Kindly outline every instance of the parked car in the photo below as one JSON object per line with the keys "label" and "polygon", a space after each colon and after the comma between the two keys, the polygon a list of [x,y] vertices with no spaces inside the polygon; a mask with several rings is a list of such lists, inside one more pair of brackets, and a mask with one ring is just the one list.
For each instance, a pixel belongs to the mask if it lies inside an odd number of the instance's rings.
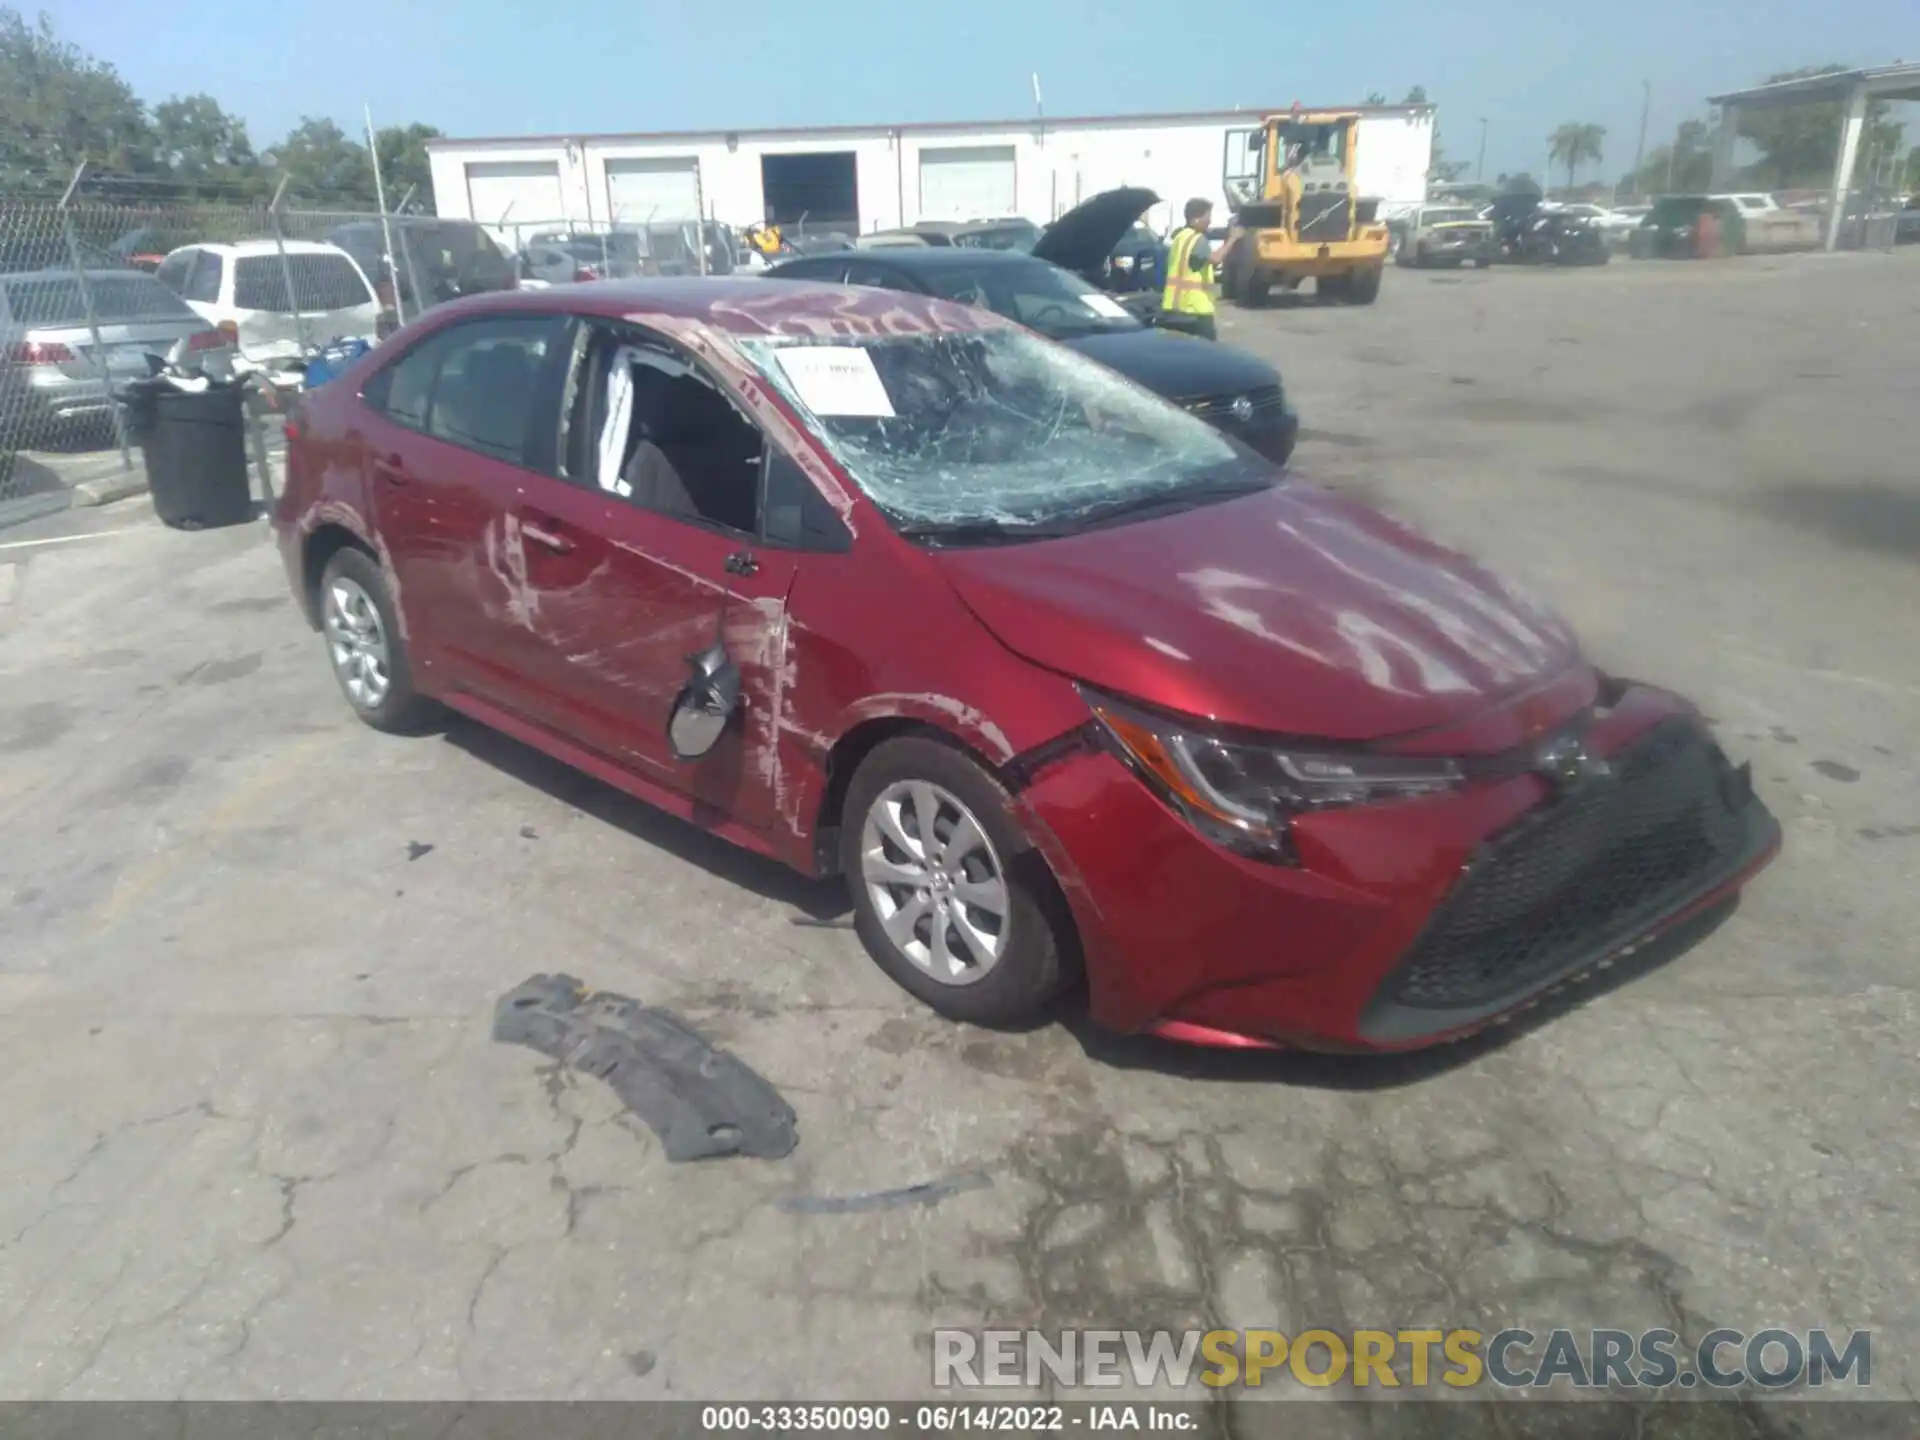
{"label": "parked car", "polygon": [[1232,346],[1206,343],[1155,328],[1077,273],[1035,254],[936,248],[870,250],[846,258],[818,257],[783,263],[768,271],[768,281],[808,281],[878,287],[937,297],[989,310],[1071,347],[1188,409],[1281,465],[1289,459],[1297,437],[1298,419],[1287,400],[1280,374],[1264,360]]}
{"label": "parked car", "polygon": [[1711,216],[1716,227],[1715,254],[1726,255],[1740,254],[1745,246],[1745,220],[1739,208],[1730,200],[1702,195],[1674,195],[1659,197],[1631,235],[1629,250],[1636,258],[1698,258],[1700,253],[1700,227],[1703,217]]}
{"label": "parked car", "polygon": [[1610,246],[1623,249],[1628,242],[1628,238],[1639,223],[1640,215],[1587,202],[1560,202],[1552,207],[1560,213],[1590,220]]}
{"label": "parked car", "polygon": [[1741,239],[1739,253],[1768,254],[1817,248],[1824,232],[1819,213],[1813,209],[1784,207],[1773,193],[1743,192],[1709,197],[1730,204],[1738,211],[1741,222]]}
{"label": "parked car", "polygon": [[85,272],[105,356],[97,355],[85,297],[74,270],[60,269],[0,275],[0,431],[8,440],[49,435],[65,425],[110,419],[114,403],[111,391],[149,374],[148,355],[164,356],[183,338],[193,350],[210,351],[230,345],[229,337],[212,329],[195,311],[153,277],[129,268],[102,268]]}
{"label": "parked car", "polygon": [[1611,244],[1601,223],[1592,217],[1567,207],[1541,206],[1521,228],[1517,242],[1509,253],[1511,258],[1521,263],[1564,265],[1607,264],[1611,255]]}
{"label": "parked car", "polygon": [[305,347],[352,339],[376,339],[381,329],[382,308],[370,280],[348,253],[332,244],[288,240],[282,249],[274,240],[253,240],[230,244],[197,244],[170,252],[156,272],[156,279],[186,302],[204,321],[227,334],[245,359],[270,370],[299,369],[305,364]]}
{"label": "parked car", "polygon": [[533,279],[555,284],[635,277],[641,273],[646,259],[640,238],[628,231],[603,234],[578,234],[531,242],[522,249],[515,263],[519,280]]}
{"label": "parked car", "polygon": [[1496,250],[1492,223],[1482,220],[1470,206],[1427,205],[1415,208],[1399,221],[1394,257],[1398,265],[1420,267],[1442,265],[1456,268],[1468,263],[1483,268],[1494,261]]}
{"label": "parked car", "polygon": [[[385,228],[379,220],[349,222],[326,232],[325,240],[345,251],[374,283],[383,305],[393,309],[397,295],[409,320],[433,306],[464,295],[513,289],[517,279],[512,259],[477,222],[452,218],[402,216],[390,217]],[[391,229],[396,275],[385,264],[387,228]]]}
{"label": "parked car", "polygon": [[436,310],[312,395],[292,433],[274,524],[287,575],[353,712],[374,727],[406,731],[437,701],[754,853],[846,886],[857,937],[884,972],[940,1014],[985,1025],[1021,1022],[1082,971],[1095,1024],[1200,1043],[1402,1050],[1470,1032],[1568,986],[1697,914],[1721,911],[1778,849],[1780,828],[1693,706],[1669,691],[1601,674],[1554,614],[1480,568],[1349,498],[1299,482],[1089,358],[988,313],[910,294],[745,279],[615,282],[462,300]]}

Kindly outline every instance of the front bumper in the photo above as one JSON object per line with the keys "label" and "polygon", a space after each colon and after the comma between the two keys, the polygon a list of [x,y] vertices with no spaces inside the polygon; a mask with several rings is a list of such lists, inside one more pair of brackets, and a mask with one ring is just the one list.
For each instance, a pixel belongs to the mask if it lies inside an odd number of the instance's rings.
{"label": "front bumper", "polygon": [[1497,249],[1490,231],[1455,235],[1444,232],[1429,235],[1421,242],[1428,257],[1433,259],[1472,261],[1488,260],[1494,257]]}
{"label": "front bumper", "polygon": [[1210,1043],[1348,1050],[1409,1050],[1468,1033],[1532,1003],[1731,894],[1778,851],[1779,827],[1681,700],[1654,689],[1632,687],[1585,732],[1589,752],[1612,760],[1616,776],[1558,800],[1533,772],[1478,783],[1451,795],[1307,815],[1292,828],[1300,864],[1285,867],[1242,858],[1207,842],[1103,750],[1056,761],[1022,795],[1032,832],[1059,874],[1081,932],[1095,1021],[1108,1029]]}

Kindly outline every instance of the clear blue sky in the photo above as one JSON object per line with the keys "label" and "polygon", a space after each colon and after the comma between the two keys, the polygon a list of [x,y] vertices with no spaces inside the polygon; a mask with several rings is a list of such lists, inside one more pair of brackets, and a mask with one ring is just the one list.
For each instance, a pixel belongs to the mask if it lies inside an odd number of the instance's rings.
{"label": "clear blue sky", "polygon": [[[246,120],[256,148],[266,148],[306,114],[330,116],[356,132],[363,101],[381,124],[423,120],[457,136],[1002,118],[1032,113],[1031,73],[1038,70],[1050,115],[1356,102],[1373,89],[1396,101],[1417,83],[1439,104],[1443,142],[1453,159],[1474,159],[1482,115],[1489,121],[1486,172],[1543,170],[1547,134],[1563,120],[1597,121],[1608,128],[1603,173],[1615,177],[1632,164],[1645,80],[1654,86],[1648,149],[1703,107],[1704,95],[1756,82],[1768,72],[1831,60],[1862,66],[1920,57],[1920,13],[1915,0],[1560,0],[1440,0],[1229,0],[1178,7],[1161,0],[807,0],[293,0],[289,3],[157,5],[149,0],[54,0],[51,10],[63,35],[114,64],[150,104],[177,93],[208,92]],[[1170,34],[1168,16],[1192,16]]]}

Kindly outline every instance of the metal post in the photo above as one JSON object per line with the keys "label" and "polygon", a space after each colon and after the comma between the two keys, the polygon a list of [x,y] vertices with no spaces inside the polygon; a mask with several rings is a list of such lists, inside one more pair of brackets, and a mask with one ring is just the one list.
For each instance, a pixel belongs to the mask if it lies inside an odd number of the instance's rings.
{"label": "metal post", "polygon": [[698,272],[703,278],[710,274],[705,216],[706,212],[702,166],[697,158],[694,167],[696,188],[695,243],[698,256]]}
{"label": "metal post", "polygon": [[87,168],[87,162],[83,160],[77,167],[59,205],[64,236],[80,293],[92,344],[92,356],[99,373],[124,469],[132,470],[130,448],[120,407],[114,400],[109,358],[101,335],[96,305],[70,212],[71,200]]}
{"label": "metal post", "polygon": [[[1836,250],[1843,231],[1853,172],[1867,112],[1867,90],[1864,83],[1857,83],[1851,88],[1841,128],[1831,191],[1829,221],[1823,248],[1830,253]],[[1865,217],[1863,210],[1863,233]]]}
{"label": "metal post", "polygon": [[1640,176],[1644,161],[1645,144],[1650,111],[1651,93],[1651,81],[1643,81],[1643,106],[1632,174],[1635,194],[1640,192]]}
{"label": "metal post", "polygon": [[370,105],[363,105],[370,162],[376,187],[376,200],[380,213],[385,253],[384,259],[389,271],[396,279],[394,298],[396,321],[404,326],[406,317],[397,282],[398,272],[394,266],[394,253],[392,231],[385,201],[383,179],[377,147],[377,139],[371,116]]}
{"label": "metal post", "polygon": [[303,352],[312,349],[312,341],[295,289],[292,271],[284,243],[282,207],[290,176],[282,174],[269,207],[270,220],[284,286],[288,301],[293,310],[297,332]]}
{"label": "metal post", "polygon": [[1484,165],[1488,128],[1488,118],[1480,117],[1481,134],[1475,174],[1476,184],[1484,182]]}

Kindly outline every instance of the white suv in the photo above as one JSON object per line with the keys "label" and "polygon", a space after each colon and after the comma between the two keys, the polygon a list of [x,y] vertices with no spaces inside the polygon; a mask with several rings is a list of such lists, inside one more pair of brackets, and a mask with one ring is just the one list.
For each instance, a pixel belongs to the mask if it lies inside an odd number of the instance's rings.
{"label": "white suv", "polygon": [[381,307],[368,277],[346,251],[327,243],[286,240],[284,262],[277,242],[270,239],[227,244],[203,243],[176,249],[161,263],[155,275],[206,321],[229,336],[246,359],[269,368],[296,368],[304,364],[304,346],[324,346],[336,340],[377,339]]}

